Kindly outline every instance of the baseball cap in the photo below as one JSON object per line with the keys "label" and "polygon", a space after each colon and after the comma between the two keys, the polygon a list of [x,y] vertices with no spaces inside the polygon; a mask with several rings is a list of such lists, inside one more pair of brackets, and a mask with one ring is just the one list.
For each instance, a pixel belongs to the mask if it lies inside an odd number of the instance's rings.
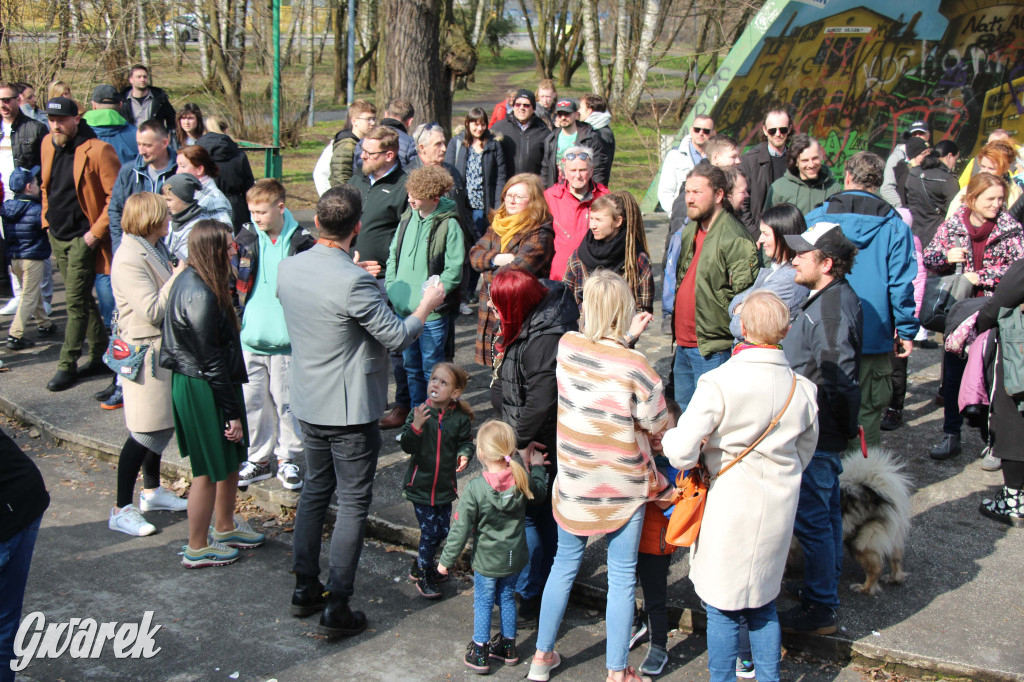
{"label": "baseball cap", "polygon": [[40,166],[35,166],[30,169],[21,168],[17,168],[9,175],[8,184],[10,190],[15,193],[23,192],[27,185],[39,177],[40,170]]}
{"label": "baseball cap", "polygon": [[930,133],[930,128],[926,121],[921,120],[913,122],[909,127],[908,130],[909,133],[921,132]]}
{"label": "baseball cap", "polygon": [[116,104],[120,102],[120,97],[118,92],[112,85],[102,84],[95,87],[91,96],[91,101],[103,104]]}
{"label": "baseball cap", "polygon": [[577,103],[570,99],[562,99],[564,100],[559,100],[554,108],[554,112],[575,113],[578,111]]}
{"label": "baseball cap", "polygon": [[835,223],[819,222],[814,225],[805,232],[798,235],[784,235],[786,242],[795,252],[799,253],[820,250],[828,257],[853,256],[856,249],[854,245],[843,233],[839,225]]}
{"label": "baseball cap", "polygon": [[58,97],[47,101],[46,110],[47,115],[64,116],[77,116],[79,112],[77,104],[71,99],[64,97]]}

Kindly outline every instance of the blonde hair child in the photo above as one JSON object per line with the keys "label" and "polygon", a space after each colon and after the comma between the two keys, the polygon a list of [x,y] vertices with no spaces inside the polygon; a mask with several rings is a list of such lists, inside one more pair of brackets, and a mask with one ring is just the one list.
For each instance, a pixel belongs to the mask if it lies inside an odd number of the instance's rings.
{"label": "blonde hair child", "polygon": [[[490,672],[489,658],[499,659],[510,665],[519,661],[516,645],[516,611],[514,591],[519,574],[528,561],[525,531],[526,502],[546,494],[544,455],[534,450],[527,451],[529,471],[517,459],[515,431],[507,424],[491,419],[481,426],[477,435],[477,456],[484,469],[483,475],[469,482],[461,496],[454,526],[449,536],[438,567],[440,573],[446,575],[473,532],[476,538],[472,566],[474,573],[474,634],[464,659],[465,664],[476,673]],[[499,604],[502,629],[491,638],[491,613],[495,601]]]}

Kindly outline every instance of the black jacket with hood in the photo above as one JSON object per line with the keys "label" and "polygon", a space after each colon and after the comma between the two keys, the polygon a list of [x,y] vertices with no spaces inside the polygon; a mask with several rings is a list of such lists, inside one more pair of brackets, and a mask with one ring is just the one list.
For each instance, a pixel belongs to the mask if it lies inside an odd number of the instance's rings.
{"label": "black jacket with hood", "polygon": [[[151,110],[151,118],[161,121],[169,132],[173,135],[176,128],[176,113],[166,93],[161,87],[150,86],[149,90],[153,97],[153,104]],[[121,103],[120,113],[128,123],[138,126],[145,121],[135,121],[134,109],[130,100],[132,88],[128,87],[121,92]]]}
{"label": "black jacket with hood", "polygon": [[216,181],[217,185],[227,198],[232,210],[234,232],[237,234],[244,224],[250,221],[250,214],[245,196],[246,192],[255,184],[255,179],[247,156],[229,136],[219,133],[208,132],[199,138],[197,144],[205,148],[219,167],[219,175]]}
{"label": "black jacket with hood", "polygon": [[960,190],[959,183],[956,177],[945,165],[924,170],[919,167],[910,169],[904,186],[906,194],[905,204],[910,211],[913,219],[911,230],[921,241],[923,248],[928,246],[935,234],[939,225],[944,221],[948,207]]}
{"label": "black jacket with hood", "polygon": [[496,137],[500,136],[506,164],[508,177],[521,173],[541,174],[546,140],[551,132],[539,117],[533,116],[524,130],[512,114],[495,125],[490,130]]}

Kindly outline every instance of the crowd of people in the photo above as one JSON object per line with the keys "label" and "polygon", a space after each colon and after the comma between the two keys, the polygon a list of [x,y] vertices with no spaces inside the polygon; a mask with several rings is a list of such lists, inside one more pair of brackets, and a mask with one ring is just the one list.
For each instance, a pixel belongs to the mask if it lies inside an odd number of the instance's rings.
{"label": "crowd of people", "polygon": [[[484,674],[495,660],[516,664],[518,625],[538,624],[528,679],[543,682],[562,663],[554,645],[589,538],[607,538],[606,665],[610,682],[641,682],[661,673],[668,661],[666,591],[673,548],[664,541],[679,472],[703,465],[712,479],[704,525],[691,551],[690,577],[707,611],[710,679],[779,679],[781,632],[835,633],[843,537],[838,482],[844,451],[881,444],[881,432],[901,427],[909,353],[928,338],[919,323],[928,275],[962,274],[972,288],[972,333],[998,327],[1019,301],[1023,241],[1017,148],[997,130],[959,181],[953,174],[960,149],[915,121],[888,161],[866,151],[847,158],[840,184],[814,137],[796,131],[785,107],[771,108],[763,120],[764,141],[745,152],[703,114],[665,158],[656,195],[671,219],[665,247],[661,329],[674,340],[671,373],[663,379],[635,344],[654,319],[654,267],[639,205],[630,193],[610,189],[615,142],[604,97],[559,98],[552,82],[510,92],[491,114],[474,107],[451,140],[437,122],[416,126],[413,106],[397,98],[383,111],[359,99],[312,169],[319,195],[312,233],[297,223],[278,180],[254,180],[244,154],[219,121],[188,102],[176,112],[144,66],[133,66],[126,90],[98,85],[85,114],[62,82],[39,112],[26,84],[0,82],[0,168],[7,261],[17,293],[6,347],[17,352],[32,346],[30,319],[38,337],[53,337],[51,258],[64,281],[67,318],[57,370],[46,388],[61,392],[86,376],[114,374],[97,399],[105,409],[123,408],[128,433],[119,462],[110,529],[139,537],[157,532],[143,514],[154,510],[187,511],[189,534],[180,562],[188,569],[229,564],[266,539],[235,513],[235,491],[273,476],[299,495],[294,531],[292,615],[320,615],[318,629],[329,637],[354,636],[367,628],[367,615],[350,607],[384,431],[392,430],[409,460],[402,493],[412,505],[422,535],[409,575],[421,597],[434,600],[472,535],[475,621],[464,664]],[[986,467],[1003,469],[1005,486],[979,510],[1001,522],[1024,527],[1024,457],[1007,445],[1024,423],[1014,397],[997,392],[985,410]],[[455,364],[455,320],[477,305],[474,361],[490,370],[490,398],[497,417],[475,428],[465,369]],[[930,455],[945,460],[960,453],[962,383],[977,384],[964,350],[946,349],[943,365],[944,437]],[[173,436],[194,475],[187,501],[160,486],[160,458]],[[806,556],[803,578],[787,587],[799,604],[779,614],[775,606],[792,537]],[[326,513],[338,495],[325,583],[320,559]],[[629,649],[643,631],[651,641],[639,670],[628,665]],[[996,387],[1020,354],[994,360]],[[18,531],[35,536],[38,499]],[[483,475],[459,486],[475,455]],[[645,597],[643,615],[634,612],[637,581]],[[501,625],[492,638],[491,611],[498,605]],[[136,506],[133,492],[141,470],[144,483]]]}

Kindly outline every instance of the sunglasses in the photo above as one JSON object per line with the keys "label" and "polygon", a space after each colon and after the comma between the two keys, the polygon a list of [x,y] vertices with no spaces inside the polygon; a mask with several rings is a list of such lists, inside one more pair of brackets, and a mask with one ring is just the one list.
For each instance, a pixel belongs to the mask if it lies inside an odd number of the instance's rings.
{"label": "sunglasses", "polygon": [[16,101],[20,98],[16,96],[14,97],[0,97],[0,101],[4,104],[9,104],[12,102]]}
{"label": "sunglasses", "polygon": [[710,135],[712,133],[712,129],[699,127],[693,127],[692,132],[696,134],[701,133],[706,135]]}
{"label": "sunglasses", "polygon": [[529,103],[523,103],[517,102],[513,104],[514,109],[515,108],[533,108],[533,105]]}
{"label": "sunglasses", "polygon": [[790,129],[787,125],[782,127],[774,128],[767,128],[767,132],[769,136],[781,135],[785,135],[789,133]]}
{"label": "sunglasses", "polygon": [[572,161],[577,159],[581,160],[586,161],[590,159],[590,155],[585,152],[579,152],[577,153],[571,152],[564,155],[564,160],[568,161]]}

